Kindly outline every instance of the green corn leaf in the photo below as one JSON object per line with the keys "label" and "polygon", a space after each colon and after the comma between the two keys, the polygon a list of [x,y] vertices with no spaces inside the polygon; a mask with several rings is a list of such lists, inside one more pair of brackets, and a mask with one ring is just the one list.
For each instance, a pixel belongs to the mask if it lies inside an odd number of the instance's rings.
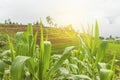
{"label": "green corn leaf", "polygon": [[100,80],[112,80],[113,75],[113,71],[112,70],[104,69],[100,69]]}
{"label": "green corn leaf", "polygon": [[61,67],[58,69],[58,73],[64,75],[65,75],[69,74],[69,70],[63,67]]}
{"label": "green corn leaf", "polygon": [[107,65],[108,64],[104,63],[99,62],[98,65],[98,70],[100,74],[100,69],[107,69]]}
{"label": "green corn leaf", "polygon": [[35,61],[33,58],[30,58],[28,62],[29,71],[32,73],[35,73],[34,68],[35,70],[35,64],[36,66]]}
{"label": "green corn leaf", "polygon": [[46,77],[46,73],[49,68],[50,61],[51,53],[51,42],[49,41],[44,41],[44,49],[45,49],[43,58],[44,62],[43,61],[44,65],[43,72],[43,76]]}
{"label": "green corn leaf", "polygon": [[29,51],[28,56],[32,56],[31,57],[33,56],[32,52],[31,48],[32,50],[32,47],[33,35],[29,34],[28,36],[29,44],[29,50],[28,48]]}
{"label": "green corn leaf", "polygon": [[29,23],[27,29],[28,34],[32,34],[33,36],[33,30],[32,25],[33,24]]}
{"label": "green corn leaf", "polygon": [[0,80],[2,80],[4,74],[5,66],[3,61],[1,59],[0,62]]}
{"label": "green corn leaf", "polygon": [[70,55],[71,51],[72,50],[76,47],[73,46],[72,46],[65,48],[65,49],[62,56],[59,60],[53,67],[53,68],[50,69],[47,75],[47,79],[49,80],[50,76],[54,74],[53,73],[57,70],[58,70],[58,69],[63,63]]}
{"label": "green corn leaf", "polygon": [[29,34],[26,36],[28,39],[29,47],[28,51],[29,49],[29,53],[27,55],[32,57],[33,56],[32,51],[32,47],[33,35],[33,31],[32,24],[29,23],[27,28],[27,32]]}
{"label": "green corn leaf", "polygon": [[99,61],[100,63],[104,58],[105,53],[107,46],[107,42],[106,41],[102,41],[102,44],[101,42],[99,49],[98,47],[98,51],[96,55],[96,60],[94,65],[94,69],[97,65]]}
{"label": "green corn leaf", "polygon": [[85,75],[75,75],[73,76],[75,80],[79,80],[83,79],[88,80],[92,80],[89,76]]}
{"label": "green corn leaf", "polygon": [[[106,62],[107,66],[107,69],[113,69],[114,70],[115,67],[114,67],[116,63],[120,61],[117,59],[115,59],[114,64],[114,66],[112,65],[113,63],[113,59],[111,60],[107,63]],[[113,66],[113,68],[111,67]],[[114,55],[115,55],[115,54],[114,53]],[[113,57],[114,57],[114,56],[113,55]]]}
{"label": "green corn leaf", "polygon": [[11,51],[9,50],[5,50],[4,52],[0,53],[0,59],[1,59],[5,56],[10,54]]}
{"label": "green corn leaf", "polygon": [[14,57],[15,59],[14,48],[9,36],[7,34],[8,38],[8,42],[11,53],[11,57],[13,61]]}
{"label": "green corn leaf", "polygon": [[15,43],[20,43],[20,42],[22,38],[22,36],[24,32],[17,32],[16,34],[16,38],[17,42]]}
{"label": "green corn leaf", "polygon": [[23,56],[17,56],[13,61],[11,67],[11,72],[12,80],[25,80],[23,78],[24,74],[24,70],[25,62],[31,57]]}
{"label": "green corn leaf", "polygon": [[111,69],[111,70],[115,70],[114,69],[115,62],[116,54],[115,52],[112,60]]}
{"label": "green corn leaf", "polygon": [[94,54],[99,40],[99,31],[98,22],[96,20],[95,29],[93,31],[93,35],[92,48],[92,54]]}
{"label": "green corn leaf", "polygon": [[[84,25],[80,25],[82,26],[83,35],[82,38],[84,41],[87,47],[90,48],[89,36],[90,36],[85,30],[83,26]],[[83,38],[83,36],[84,36],[84,37]]]}
{"label": "green corn leaf", "polygon": [[99,31],[98,22],[96,21],[95,29],[95,33],[94,36],[95,34],[95,39],[98,40],[99,38]]}
{"label": "green corn leaf", "polygon": [[41,32],[40,36],[41,34],[40,45],[40,55],[39,55],[41,60],[43,60],[44,47],[44,41],[43,34],[43,30],[42,26],[43,28],[42,24],[43,26],[42,21],[40,18],[40,34]]}
{"label": "green corn leaf", "polygon": [[36,53],[36,49],[35,51],[36,47],[36,44],[38,32],[36,32],[35,37],[34,35],[31,47],[31,52],[32,56],[30,57],[34,57],[34,55],[32,54]]}
{"label": "green corn leaf", "polygon": [[80,75],[70,74],[66,76],[65,79],[66,80],[92,80],[89,76],[82,74]]}
{"label": "green corn leaf", "polygon": [[40,80],[44,79],[43,78],[42,74],[43,72],[43,66],[44,68],[43,60],[44,48],[44,44],[43,31],[42,26],[43,28],[42,24],[43,26],[42,21],[40,18],[40,31],[41,35],[40,33],[41,37],[40,42],[40,46],[39,59],[39,74],[38,75]]}
{"label": "green corn leaf", "polygon": [[88,54],[90,58],[92,58],[92,54],[91,54],[90,50],[84,42],[82,38],[79,36],[78,37],[79,39],[82,47],[87,54],[87,56]]}
{"label": "green corn leaf", "polygon": [[100,43],[100,48],[98,50],[98,55],[99,59],[98,57],[99,61],[102,61],[104,57],[106,49],[107,49],[108,43],[107,41],[102,41],[101,45]]}
{"label": "green corn leaf", "polygon": [[107,68],[106,65],[107,67],[106,63],[100,63],[99,61],[98,65],[100,69],[106,69]]}
{"label": "green corn leaf", "polygon": [[36,74],[36,73],[38,70],[38,64],[35,60],[34,58],[30,58],[27,62],[27,66],[30,72],[33,77],[33,79],[38,80],[39,80]]}
{"label": "green corn leaf", "polygon": [[28,41],[28,32],[24,32],[22,36],[23,41],[24,43],[28,43],[29,39]]}

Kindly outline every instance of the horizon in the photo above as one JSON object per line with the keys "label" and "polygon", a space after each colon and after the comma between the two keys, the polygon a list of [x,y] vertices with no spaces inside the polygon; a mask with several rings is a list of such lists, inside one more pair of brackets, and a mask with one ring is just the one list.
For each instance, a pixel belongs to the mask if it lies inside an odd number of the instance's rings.
{"label": "horizon", "polygon": [[4,20],[5,20],[10,18],[13,22],[17,22],[21,23],[26,24],[31,22],[32,23],[39,20],[40,16],[42,19],[44,24],[47,25],[46,18],[47,16],[51,16],[55,22],[56,23],[59,25],[67,25],[72,24],[75,29],[80,29],[81,24],[82,24],[87,28],[88,23],[91,27],[93,23],[94,25],[96,20],[97,20],[99,24],[100,32],[101,34],[99,35],[107,37],[111,35],[117,37],[115,36],[120,36],[120,22],[120,7],[120,1],[118,0],[56,0],[50,0],[52,1],[46,0],[30,0],[32,1],[25,0],[27,1],[21,0],[0,0],[1,1],[0,6],[0,12],[1,10],[0,17],[0,22],[2,22],[3,24]]}

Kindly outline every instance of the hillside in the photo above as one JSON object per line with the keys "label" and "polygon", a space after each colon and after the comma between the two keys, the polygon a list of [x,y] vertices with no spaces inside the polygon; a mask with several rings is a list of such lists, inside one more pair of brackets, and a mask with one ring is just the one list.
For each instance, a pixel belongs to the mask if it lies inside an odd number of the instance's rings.
{"label": "hillside", "polygon": [[[53,45],[52,46],[52,52],[55,53],[61,53],[64,49],[66,47],[72,45],[77,45],[77,42],[73,37],[75,33],[70,30],[66,28],[59,28],[47,27],[43,27],[44,34],[44,38],[46,38],[48,35],[48,40],[50,40]],[[8,34],[14,36],[16,36],[14,35],[18,32],[25,31],[27,29],[27,25],[4,25],[0,27],[0,34]],[[40,27],[38,26],[33,26],[34,31],[35,32],[33,33],[38,32],[37,44],[39,44],[40,40],[40,34],[39,30],[40,32]]]}

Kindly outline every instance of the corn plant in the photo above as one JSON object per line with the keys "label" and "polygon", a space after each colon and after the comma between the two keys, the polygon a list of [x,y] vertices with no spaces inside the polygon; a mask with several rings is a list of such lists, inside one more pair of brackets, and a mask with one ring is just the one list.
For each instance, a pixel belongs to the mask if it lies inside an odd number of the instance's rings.
{"label": "corn plant", "polygon": [[[69,57],[71,52],[74,47],[74,46],[67,47],[63,53],[63,54],[59,60],[52,66],[50,66],[51,52],[51,42],[49,41],[44,41],[43,35],[42,22],[41,20],[40,24],[40,28],[41,38],[39,47],[36,43],[37,35],[38,33],[33,34],[33,29],[31,24],[28,24],[27,31],[23,32],[17,32],[16,37],[16,44],[13,44],[10,37],[8,35],[8,38],[10,50],[3,52],[0,56],[1,57],[0,64],[1,65],[0,68],[0,79],[3,80],[1,79],[20,80],[52,80],[54,74],[66,59],[67,58]],[[7,73],[5,75],[5,72],[9,72]],[[7,67],[5,66],[4,65],[7,65]]]}
{"label": "corn plant", "polygon": [[16,56],[19,55],[28,56],[32,57],[36,55],[34,55],[35,51],[36,44],[37,34],[38,34],[36,31],[35,35],[33,35],[33,31],[32,24],[28,24],[27,31],[25,32],[17,32],[16,35],[16,46],[15,51],[18,51],[16,52]]}
{"label": "corn plant", "polygon": [[[78,49],[74,50],[73,50],[71,55],[63,64],[61,68],[59,68],[58,73],[57,71],[56,77],[58,77],[57,79],[67,80],[66,79],[74,80],[78,79],[79,80],[83,79],[88,80],[112,80],[113,78],[114,70],[115,58],[115,54],[113,58],[110,62],[106,63],[103,62],[103,61],[105,54],[105,53],[107,46],[107,42],[105,41],[101,41],[99,38],[99,31],[98,24],[96,21],[95,27],[93,27],[91,31],[85,32],[84,27],[83,29],[83,33],[82,35],[78,35],[78,39],[80,42],[79,47],[78,45]],[[60,58],[58,57],[60,56],[54,56],[56,60],[56,57]]]}
{"label": "corn plant", "polygon": [[[98,67],[103,65],[99,63],[103,63],[104,62],[102,62],[104,58],[105,52],[107,46],[107,42],[105,41],[100,41],[99,36],[99,30],[97,20],[95,26],[96,27],[93,27],[91,31],[89,30],[87,34],[84,29],[83,27],[83,35],[79,36],[78,34],[78,37],[80,41],[80,46],[79,46],[77,51],[74,51],[73,55],[72,56],[69,60],[71,63],[77,65],[78,68],[76,68],[76,72],[74,73],[79,74],[83,74],[90,77],[93,80],[111,80],[113,78],[114,68],[113,68],[115,60],[115,56],[114,56],[112,61],[110,65],[110,68],[107,67],[103,69],[104,68],[100,67],[102,68]],[[108,63],[106,63],[104,64],[108,65]],[[105,76],[103,78],[103,75],[107,75]]]}
{"label": "corn plant", "polygon": [[9,49],[0,54],[0,80],[112,80],[115,72],[114,73],[115,56],[117,55],[114,55],[112,60],[110,62],[106,63],[103,62],[107,45],[107,42],[105,41],[100,41],[99,38],[99,29],[97,21],[95,25],[92,29],[87,32],[86,32],[83,27],[83,34],[78,34],[78,36],[74,38],[76,39],[77,37],[79,41],[79,46],[72,46],[65,48],[64,53],[59,55],[53,54],[51,54],[51,50],[52,46],[51,42],[46,39],[44,42],[42,22],[40,19],[40,36],[41,36],[40,40],[40,44],[38,46],[36,43],[38,32],[34,33],[33,30],[32,25],[30,24],[28,24],[27,31],[23,32],[17,32],[16,34],[15,43],[14,45],[10,37],[8,35]]}

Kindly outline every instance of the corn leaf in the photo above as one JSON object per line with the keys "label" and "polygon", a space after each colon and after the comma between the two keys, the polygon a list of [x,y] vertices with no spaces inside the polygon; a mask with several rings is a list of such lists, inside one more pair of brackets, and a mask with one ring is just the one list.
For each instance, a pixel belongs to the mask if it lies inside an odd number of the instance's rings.
{"label": "corn leaf", "polygon": [[28,34],[33,34],[33,30],[32,25],[33,24],[29,23],[27,29]]}
{"label": "corn leaf", "polygon": [[36,73],[38,70],[38,64],[34,58],[30,58],[27,62],[27,65],[29,72],[30,70],[31,76],[34,78],[32,79],[39,80],[36,74]]}
{"label": "corn leaf", "polygon": [[24,74],[24,68],[26,60],[27,60],[31,57],[23,56],[17,56],[13,61],[11,67],[11,72],[12,80],[24,80],[24,76],[23,78]]}
{"label": "corn leaf", "polygon": [[91,78],[86,75],[75,75],[73,76],[75,80],[79,80],[83,79],[88,80],[93,80]]}
{"label": "corn leaf", "polygon": [[113,75],[113,71],[112,70],[104,69],[100,69],[100,80],[112,80]]}
{"label": "corn leaf", "polygon": [[43,26],[42,21],[40,18],[40,36],[41,34],[40,38],[41,37],[40,41],[40,45],[39,58],[39,71],[38,76],[40,80],[43,80],[43,68],[44,66],[43,61],[44,49],[44,44],[43,31],[42,26],[43,28],[42,24]]}
{"label": "corn leaf", "polygon": [[57,70],[58,70],[58,69],[63,63],[70,55],[71,54],[71,50],[73,50],[74,46],[72,46],[65,48],[65,49],[62,56],[59,60],[53,67],[53,68],[50,69],[47,75],[47,79],[49,80],[50,76],[54,74],[53,73]]}
{"label": "corn leaf", "polygon": [[4,74],[5,66],[3,61],[1,59],[0,62],[0,80],[2,80]]}
{"label": "corn leaf", "polygon": [[11,55],[12,61],[15,57],[14,50],[14,47],[9,36],[7,34],[8,38],[8,42],[11,53]]}
{"label": "corn leaf", "polygon": [[45,48],[43,59],[44,59],[44,63],[43,74],[43,78],[47,77],[46,76],[47,71],[49,68],[50,61],[51,53],[51,42],[49,41],[44,41],[44,50]]}
{"label": "corn leaf", "polygon": [[99,61],[100,63],[104,58],[105,53],[107,46],[107,42],[106,41],[102,41],[102,44],[101,42],[99,49],[98,47],[98,51],[96,55],[96,60],[94,65],[94,69],[97,65]]}

